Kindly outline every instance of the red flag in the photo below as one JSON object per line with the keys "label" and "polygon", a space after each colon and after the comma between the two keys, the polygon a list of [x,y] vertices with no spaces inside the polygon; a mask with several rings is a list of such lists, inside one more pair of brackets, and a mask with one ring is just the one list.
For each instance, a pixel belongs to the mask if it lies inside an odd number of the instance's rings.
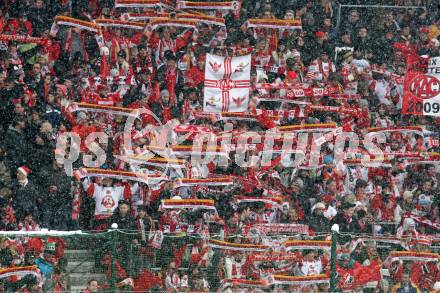
{"label": "red flag", "polygon": [[371,262],[370,265],[363,266],[356,262],[354,264],[351,268],[344,268],[337,265],[337,270],[339,277],[339,285],[340,289],[347,290],[353,290],[353,289],[366,284],[370,282],[377,281],[381,281],[380,267],[381,267],[379,258]]}

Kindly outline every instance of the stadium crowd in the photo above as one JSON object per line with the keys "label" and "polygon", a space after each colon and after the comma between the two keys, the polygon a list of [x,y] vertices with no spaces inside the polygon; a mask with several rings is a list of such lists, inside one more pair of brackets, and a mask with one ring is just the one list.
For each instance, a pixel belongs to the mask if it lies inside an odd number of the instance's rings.
{"label": "stadium crowd", "polygon": [[[87,22],[102,18],[127,21],[129,13],[169,14],[171,20],[182,11],[163,8],[116,8],[113,0],[5,0],[0,3],[0,227],[3,231],[75,230],[106,231],[113,223],[132,234],[118,244],[117,281],[135,280],[118,284],[134,286],[133,292],[163,291],[170,292],[320,292],[329,290],[330,260],[330,232],[333,224],[339,224],[337,271],[337,290],[351,292],[429,292],[440,289],[439,257],[427,260],[419,256],[424,252],[433,253],[440,233],[440,175],[437,161],[409,164],[405,156],[431,154],[439,149],[438,140],[440,119],[430,116],[402,114],[404,80],[408,55],[440,57],[440,5],[435,0],[338,1],[342,4],[413,5],[421,8],[392,9],[374,8],[340,8],[338,2],[330,0],[242,1],[238,10],[203,10],[213,16],[224,19],[225,27],[199,22],[195,28],[181,28],[171,23],[154,30],[137,30],[121,26],[101,27],[96,31],[56,23],[56,16],[69,17]],[[367,150],[360,145],[355,156],[346,158],[348,164],[335,164],[333,140],[322,145],[318,166],[283,167],[280,154],[273,156],[270,166],[245,168],[230,159],[228,166],[189,166],[187,154],[177,156],[187,169],[183,177],[202,175],[213,180],[205,184],[180,185],[178,169],[166,169],[167,181],[150,184],[129,180],[121,175],[134,171],[133,166],[120,157],[146,149],[155,138],[141,132],[147,125],[167,124],[176,121],[192,131],[180,145],[192,146],[193,135],[205,131],[220,133],[227,122],[233,122],[233,143],[240,134],[251,131],[262,132],[275,127],[291,125],[335,125],[345,131],[354,131],[362,138],[374,128],[386,134],[386,140],[379,145],[383,152],[395,156],[376,167],[367,167],[355,163]],[[42,273],[42,280],[26,276],[18,280],[0,279],[3,289],[8,292],[64,292],[68,290],[63,253],[65,241],[56,238],[11,240],[5,237],[0,240],[0,263],[2,269],[35,264]],[[220,119],[218,115],[204,115],[204,86],[206,57],[207,53],[229,57],[252,54],[251,87],[247,114],[255,119]],[[93,132],[105,132],[110,139],[100,146],[106,151],[106,161],[96,167],[122,176],[88,176],[81,159],[96,155],[85,144],[86,137]],[[56,154],[58,139],[67,132],[75,132],[81,139],[79,159],[74,164],[75,174],[68,174]],[[106,109],[143,108],[150,110],[134,122],[131,149],[124,144],[123,135],[127,117],[104,111],[71,111],[79,103],[101,106]],[[273,84],[302,88],[330,88],[347,98],[333,98],[329,95],[298,97],[296,103],[286,102],[286,90]],[[297,20],[301,29],[284,29],[249,27],[248,19],[272,19]],[[151,173],[162,171],[167,157],[156,157],[157,165],[144,167]],[[414,253],[408,259],[388,258],[389,249]],[[305,247],[293,246],[279,250],[280,242],[302,240]],[[103,252],[98,264],[111,270],[111,257]],[[177,202],[196,208],[167,208],[165,204]],[[216,185],[214,178],[231,178],[231,185]],[[97,281],[91,280],[85,292],[98,292]],[[124,259],[133,248],[137,249],[130,260]],[[257,154],[261,149],[257,145],[249,154]],[[258,83],[273,87],[260,89]],[[275,112],[283,117],[274,120]],[[358,235],[369,235],[363,241]],[[174,137],[168,147],[177,142]]]}

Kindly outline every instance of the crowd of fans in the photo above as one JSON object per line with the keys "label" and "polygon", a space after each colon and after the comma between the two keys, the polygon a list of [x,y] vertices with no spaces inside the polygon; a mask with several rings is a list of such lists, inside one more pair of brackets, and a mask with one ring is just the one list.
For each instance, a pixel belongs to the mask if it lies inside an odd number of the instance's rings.
{"label": "crowd of fans", "polygon": [[[85,102],[98,105],[149,109],[164,124],[175,119],[185,125],[196,125],[214,132],[222,131],[225,122],[213,116],[195,118],[194,113],[203,111],[203,91],[206,53],[233,57],[252,53],[251,92],[248,112],[261,118],[254,121],[233,121],[235,134],[251,131],[263,131],[277,125],[262,116],[282,110],[297,113],[281,119],[279,125],[332,123],[363,136],[369,127],[396,128],[380,146],[384,152],[406,153],[436,152],[440,120],[432,116],[401,115],[406,58],[409,54],[440,56],[440,7],[437,1],[376,1],[380,4],[420,6],[412,9],[341,8],[332,0],[270,1],[242,1],[239,11],[209,11],[225,19],[225,28],[201,23],[195,30],[166,26],[152,32],[118,28],[101,28],[98,33],[65,26],[53,26],[55,16],[61,15],[89,21],[100,18],[122,19],[130,9],[116,8],[112,0],[7,0],[0,3],[0,35],[44,37],[45,43],[0,41],[0,226],[4,231],[73,230],[107,230],[113,223],[134,233],[118,246],[118,282],[133,277],[135,290],[155,290],[203,292],[222,290],[257,292],[268,290],[308,292],[328,290],[328,284],[259,286],[247,288],[245,284],[224,281],[231,279],[260,280],[269,269],[291,276],[330,274],[330,252],[311,249],[296,253],[297,259],[288,269],[282,270],[284,263],[259,264],[258,270],[248,264],[252,253],[213,249],[207,242],[210,237],[237,244],[276,244],[282,237],[266,237],[245,230],[255,224],[295,224],[308,226],[307,235],[326,239],[333,224],[338,224],[341,233],[410,237],[399,249],[414,251],[428,251],[438,235],[440,220],[439,164],[407,164],[399,159],[377,167],[335,166],[332,142],[322,145],[320,167],[285,168],[278,162],[269,167],[241,168],[232,159],[228,167],[209,166],[203,172],[209,176],[232,176],[234,183],[228,186],[180,186],[173,181],[152,185],[107,177],[77,178],[68,175],[55,156],[57,138],[64,132],[76,132],[82,140],[81,153],[74,167],[80,169],[83,155],[92,154],[83,142],[90,133],[102,131],[108,135],[107,158],[99,169],[133,171],[118,156],[147,146],[152,139],[147,136],[133,140],[134,148],[128,151],[121,140],[126,117],[110,114],[68,110],[73,103]],[[383,292],[414,292],[440,289],[439,262],[387,262],[386,255],[378,255],[376,242],[372,241],[338,257],[338,289]],[[62,249],[65,243],[59,239],[15,242],[5,238],[0,243],[0,267],[36,264],[43,273],[46,289],[61,293],[68,287]],[[360,95],[359,99],[348,100],[308,97],[299,99],[303,104],[261,100],[261,96],[283,97],[283,89],[257,90],[256,83],[272,83],[337,88],[342,93]],[[359,265],[369,265],[379,258],[382,268],[390,270],[372,288],[350,287],[341,273]],[[214,199],[215,211],[161,209],[163,199]],[[302,29],[288,30],[249,28],[245,22],[250,19],[300,19]],[[30,292],[40,290],[35,279],[23,279],[19,282],[3,281],[4,290]],[[304,103],[359,109],[358,115],[310,110]],[[153,115],[144,115],[135,124],[135,132],[157,122]],[[408,126],[422,126],[432,137],[409,131],[398,130]],[[343,234],[337,249],[345,250],[352,239]],[[111,268],[111,258],[103,254],[99,264]],[[97,281],[92,279],[86,292],[97,292]],[[374,1],[339,1],[343,4],[370,4]],[[281,197],[275,205],[260,199]],[[192,237],[175,237],[183,228]],[[137,249],[131,261],[123,258],[133,252],[133,246]],[[408,214],[422,218],[424,223],[414,221]],[[165,175],[174,179],[178,174],[172,170]],[[236,195],[252,198],[251,202],[238,199]],[[56,252],[49,243],[56,243]],[[190,270],[178,270],[186,265]]]}

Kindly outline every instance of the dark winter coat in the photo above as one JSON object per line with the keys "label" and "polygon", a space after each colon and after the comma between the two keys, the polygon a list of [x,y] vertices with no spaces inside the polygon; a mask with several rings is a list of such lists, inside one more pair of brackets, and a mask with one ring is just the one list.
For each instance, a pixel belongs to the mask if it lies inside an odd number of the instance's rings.
{"label": "dark winter coat", "polygon": [[13,192],[12,203],[15,214],[18,221],[21,221],[28,212],[34,213],[38,211],[37,208],[37,202],[38,192],[35,186],[32,181],[29,181],[26,186],[22,186],[17,182],[13,187]]}

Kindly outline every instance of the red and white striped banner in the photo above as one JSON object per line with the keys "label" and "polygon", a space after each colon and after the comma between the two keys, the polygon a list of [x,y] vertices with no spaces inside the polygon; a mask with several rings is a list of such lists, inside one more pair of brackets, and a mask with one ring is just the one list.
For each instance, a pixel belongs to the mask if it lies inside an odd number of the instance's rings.
{"label": "red and white striped banner", "polygon": [[37,278],[41,277],[40,271],[39,271],[38,267],[34,265],[35,266],[24,266],[12,267],[0,269],[0,279],[2,279],[12,277],[23,277],[27,275],[33,275],[37,277]]}
{"label": "red and white striped banner", "polygon": [[205,2],[185,1],[177,0],[177,9],[185,9],[206,10],[230,10],[239,11],[240,7],[240,5],[239,1],[219,2]]}
{"label": "red and white striped banner", "polygon": [[99,26],[104,27],[109,27],[124,28],[138,30],[144,30],[147,24],[139,22],[128,21],[113,19],[96,19],[95,21]]}
{"label": "red and white striped banner", "polygon": [[281,29],[302,29],[301,20],[296,19],[294,20],[271,19],[270,19],[249,19],[246,23],[248,27],[253,28],[262,28]]}
{"label": "red and white striped banner", "polygon": [[300,250],[315,249],[326,250],[330,250],[331,246],[331,241],[323,240],[288,240],[282,243],[282,245],[288,249]]}
{"label": "red and white striped banner", "polygon": [[271,247],[267,245],[251,244],[247,244],[235,243],[218,240],[210,239],[208,243],[210,247],[219,249],[235,251],[241,251],[256,252],[261,251],[259,252],[265,251]]}
{"label": "red and white striped banner", "polygon": [[81,111],[90,112],[94,112],[112,114],[116,115],[129,116],[137,116],[139,112],[135,109],[121,107],[107,106],[94,104],[84,103],[73,103],[67,107],[67,110],[71,112]]}
{"label": "red and white striped banner", "polygon": [[69,17],[63,16],[56,16],[55,21],[56,25],[62,25],[79,28],[85,30],[86,30],[97,33],[99,29],[99,25],[95,24],[96,23],[81,20]]}
{"label": "red and white striped banner", "polygon": [[208,54],[206,56],[204,91],[204,111],[216,113],[227,112],[246,112],[248,108],[249,97],[251,62],[251,55],[235,57],[225,57]]}
{"label": "red and white striped banner", "polygon": [[113,178],[123,180],[127,180],[140,182],[148,184],[157,183],[161,181],[169,181],[168,178],[158,174],[149,174],[130,172],[126,171],[114,170],[99,169],[93,168],[83,168],[78,170],[73,173],[77,179],[80,179],[88,177],[102,177]]}
{"label": "red and white striped banner", "polygon": [[166,199],[161,201],[161,208],[164,209],[199,209],[214,210],[216,209],[214,205],[215,204],[214,200],[206,199]]}
{"label": "red and white striped banner", "polygon": [[174,7],[173,1],[169,0],[115,0],[115,8],[154,8],[159,7],[170,8]]}
{"label": "red and white striped banner", "polygon": [[440,261],[440,255],[436,253],[423,252],[409,251],[391,251],[390,253],[391,261],[408,261],[429,262],[436,262]]}

